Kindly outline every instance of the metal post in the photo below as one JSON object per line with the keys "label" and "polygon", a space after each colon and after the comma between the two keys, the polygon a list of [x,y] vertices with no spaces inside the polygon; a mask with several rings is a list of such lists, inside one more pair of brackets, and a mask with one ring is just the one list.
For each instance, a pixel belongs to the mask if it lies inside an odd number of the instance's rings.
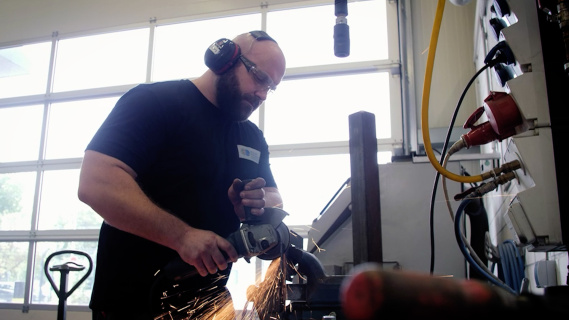
{"label": "metal post", "polygon": [[353,244],[354,266],[365,262],[383,263],[382,248],[381,215],[379,198],[380,194],[379,185],[379,172],[377,158],[377,145],[375,119],[373,114],[362,111],[349,116],[351,179]]}

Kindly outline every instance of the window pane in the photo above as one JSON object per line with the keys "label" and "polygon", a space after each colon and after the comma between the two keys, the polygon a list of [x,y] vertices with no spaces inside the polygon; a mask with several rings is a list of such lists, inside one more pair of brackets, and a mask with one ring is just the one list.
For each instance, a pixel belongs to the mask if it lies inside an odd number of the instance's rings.
{"label": "window pane", "polygon": [[350,46],[350,56],[343,58],[339,58],[334,55],[334,46],[333,31],[336,20],[334,5],[328,5],[271,12],[267,13],[267,30],[280,44],[286,56],[288,68],[315,65],[320,65],[371,60],[380,60],[388,58],[388,50],[385,0],[353,2],[348,3],[348,14],[347,19],[349,28]]}
{"label": "window pane", "polygon": [[0,303],[15,303],[22,304],[24,299],[24,291],[26,275],[28,244],[27,242],[0,242],[0,252],[2,252],[2,259],[0,259]]}
{"label": "window pane", "polygon": [[118,85],[139,83],[145,81],[147,60],[149,31],[147,28],[78,38],[59,40],[53,92],[57,92],[81,89],[104,87]]}
{"label": "window pane", "polygon": [[[269,260],[263,260],[252,257],[249,262],[243,259],[239,259],[235,264],[234,262],[230,275],[228,279],[227,286],[231,294],[234,307],[237,310],[247,310],[247,314],[244,318],[240,316],[238,319],[259,319],[253,315],[252,317],[250,312],[254,312],[252,303],[248,301],[249,295],[250,297],[249,287],[253,285],[258,285],[269,277],[274,277],[273,274],[267,274],[267,271],[270,265],[273,261]],[[257,276],[257,266],[260,262],[260,274]]]}
{"label": "window pane", "polygon": [[77,193],[79,177],[79,169],[75,170],[64,170],[46,171],[44,174],[39,211],[39,220],[38,229],[42,230],[65,229],[98,229],[102,222],[102,218],[89,207],[78,199]]}
{"label": "window pane", "polygon": [[0,230],[4,231],[21,230],[29,230],[31,227],[31,220],[33,208],[36,180],[36,172],[21,172],[17,173],[0,174]]}
{"label": "window pane", "polygon": [[[351,175],[350,158],[349,154],[293,157],[271,158],[271,167],[283,199],[284,209],[289,215],[283,221],[288,225],[311,225],[341,186]],[[392,152],[378,152],[378,164],[391,162]]]}
{"label": "window pane", "polygon": [[235,310],[246,310],[245,308],[247,304],[247,290],[250,285],[254,285],[256,280],[256,258],[252,257],[249,262],[243,259],[239,259],[237,262],[233,264],[229,278],[228,277],[227,287],[230,291]]}
{"label": "window pane", "polygon": [[[49,256],[63,250],[70,250],[82,252],[88,255],[92,260],[94,265],[96,258],[97,242],[39,242],[37,245],[32,292],[32,303],[58,305],[59,299],[57,295],[52,287],[44,270],[45,265]],[[49,276],[59,290],[59,282],[61,278],[61,272],[55,271],[50,271],[49,269],[55,266],[62,265],[68,262],[73,262],[83,266],[85,270],[69,272],[67,281],[69,290],[78,283],[83,276],[88,272],[89,266],[89,260],[85,256],[78,254],[70,254],[67,253],[54,255],[49,262],[48,268]],[[88,277],[67,299],[67,305],[76,305],[87,306],[89,303],[93,284],[95,267],[93,264],[93,271]]]}
{"label": "window pane", "polygon": [[46,148],[46,159],[62,158],[82,157],[85,149],[87,145],[99,127],[108,115],[118,99],[119,98],[109,98],[93,100],[76,101],[63,103],[57,103],[51,105]]}
{"label": "window pane", "polygon": [[389,138],[391,134],[390,114],[389,73],[369,73],[362,74],[283,81],[275,92],[266,100],[266,124],[264,130],[266,138],[269,144],[284,144],[318,142],[343,141],[349,140],[349,115],[361,111],[372,112],[375,116],[377,133],[376,138]]}
{"label": "window pane", "polygon": [[284,220],[285,224],[289,225],[311,225],[313,221],[335,193],[350,176],[350,163],[349,154],[334,155],[294,157],[275,158],[271,159],[271,167],[281,194],[283,199],[284,209],[289,215]]}
{"label": "window pane", "polygon": [[0,162],[10,162],[30,160],[38,160],[42,124],[43,106],[36,105],[32,106],[5,108],[0,108]]}
{"label": "window pane", "polygon": [[221,38],[227,38],[231,39],[239,34],[260,29],[261,27],[261,14],[251,14],[238,16],[162,26],[158,26],[155,31],[155,43],[152,81],[157,81],[175,79],[183,79],[196,77],[202,74],[207,68],[204,63],[204,55],[208,47],[215,41]]}
{"label": "window pane", "polygon": [[13,97],[37,94],[42,94],[46,92],[51,48],[51,42],[45,42],[36,44],[0,49],[0,89],[0,98]]}

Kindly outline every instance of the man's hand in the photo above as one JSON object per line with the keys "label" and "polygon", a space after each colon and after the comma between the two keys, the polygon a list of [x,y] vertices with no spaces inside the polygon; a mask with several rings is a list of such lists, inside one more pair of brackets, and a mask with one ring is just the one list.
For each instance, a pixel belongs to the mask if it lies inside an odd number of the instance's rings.
{"label": "man's hand", "polygon": [[179,249],[178,252],[182,259],[187,263],[194,266],[201,276],[205,276],[209,274],[215,274],[219,270],[225,270],[228,266],[228,261],[235,262],[238,260],[238,254],[235,248],[226,240],[213,232],[194,228],[190,228],[189,232],[186,232],[181,240],[182,245]]}
{"label": "man's hand", "polygon": [[253,215],[262,215],[264,212],[264,207],[266,206],[265,195],[265,190],[263,189],[266,183],[264,179],[259,177],[250,181],[249,183],[245,184],[239,179],[235,179],[228,190],[228,195],[229,199],[233,205],[235,213],[237,214],[241,221],[245,220],[245,214],[244,207],[246,206],[250,208]]}

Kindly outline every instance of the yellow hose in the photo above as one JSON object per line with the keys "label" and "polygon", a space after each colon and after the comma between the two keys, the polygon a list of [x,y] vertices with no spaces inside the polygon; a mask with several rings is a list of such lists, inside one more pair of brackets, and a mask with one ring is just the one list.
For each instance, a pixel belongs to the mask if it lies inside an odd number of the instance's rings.
{"label": "yellow hose", "polygon": [[426,153],[431,163],[438,172],[447,178],[458,182],[469,183],[479,182],[484,180],[482,175],[472,176],[463,176],[455,174],[442,167],[434,154],[430,140],[429,125],[428,116],[430,92],[433,68],[439,32],[441,24],[446,0],[439,0],[438,3],[428,51],[428,54],[424,81],[422,101],[422,119],[421,117],[423,141]]}

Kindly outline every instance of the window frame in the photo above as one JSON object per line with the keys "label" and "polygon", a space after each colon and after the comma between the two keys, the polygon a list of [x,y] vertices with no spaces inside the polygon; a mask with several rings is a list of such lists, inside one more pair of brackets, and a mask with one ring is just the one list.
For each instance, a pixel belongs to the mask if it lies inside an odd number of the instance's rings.
{"label": "window frame", "polygon": [[[154,29],[158,26],[204,19],[229,17],[233,15],[253,13],[262,13],[261,29],[265,30],[267,13],[271,11],[328,4],[329,2],[318,0],[281,4],[268,7],[264,5],[258,8],[175,18],[158,21],[154,19],[137,25],[119,26],[110,30],[97,30],[90,33],[62,34],[54,33],[51,38],[51,54],[46,93],[19,97],[0,98],[0,109],[38,104],[45,106],[38,160],[4,163],[0,163],[0,174],[20,172],[36,172],[37,176],[35,200],[31,230],[19,231],[0,230],[0,242],[28,242],[29,248],[26,276],[25,295],[23,303],[0,303],[0,309],[40,309],[55,310],[57,305],[31,304],[31,287],[33,280],[34,249],[36,244],[43,241],[98,241],[99,229],[65,230],[37,230],[38,191],[44,171],[71,169],[80,169],[82,158],[45,159],[45,147],[48,110],[53,103],[109,97],[118,97],[135,87],[138,83],[77,90],[65,92],[52,92],[54,68],[58,42],[63,39],[95,35],[108,32],[118,32],[149,27],[148,60],[146,68],[146,81],[150,82],[152,71],[152,57],[154,42]],[[409,97],[413,91],[409,88],[407,72],[409,66],[405,59],[401,59],[401,43],[406,43],[405,34],[398,29],[402,11],[400,2],[385,0],[386,5],[389,51],[389,59],[327,65],[291,68],[287,68],[283,81],[324,75],[329,76],[370,72],[388,72],[390,76],[390,90],[391,138],[377,140],[378,151],[391,151],[395,155],[405,153],[410,147],[406,141],[408,134],[406,110],[415,110],[412,101]],[[322,143],[308,143],[269,145],[272,158],[314,155],[349,154],[349,141],[334,141]],[[263,120],[265,109],[264,103],[259,109],[259,126],[262,131],[265,124]],[[89,311],[88,306],[68,305],[68,311]],[[308,226],[288,226],[294,230],[298,230],[300,235],[306,236]],[[40,42],[26,42],[21,45]]]}

